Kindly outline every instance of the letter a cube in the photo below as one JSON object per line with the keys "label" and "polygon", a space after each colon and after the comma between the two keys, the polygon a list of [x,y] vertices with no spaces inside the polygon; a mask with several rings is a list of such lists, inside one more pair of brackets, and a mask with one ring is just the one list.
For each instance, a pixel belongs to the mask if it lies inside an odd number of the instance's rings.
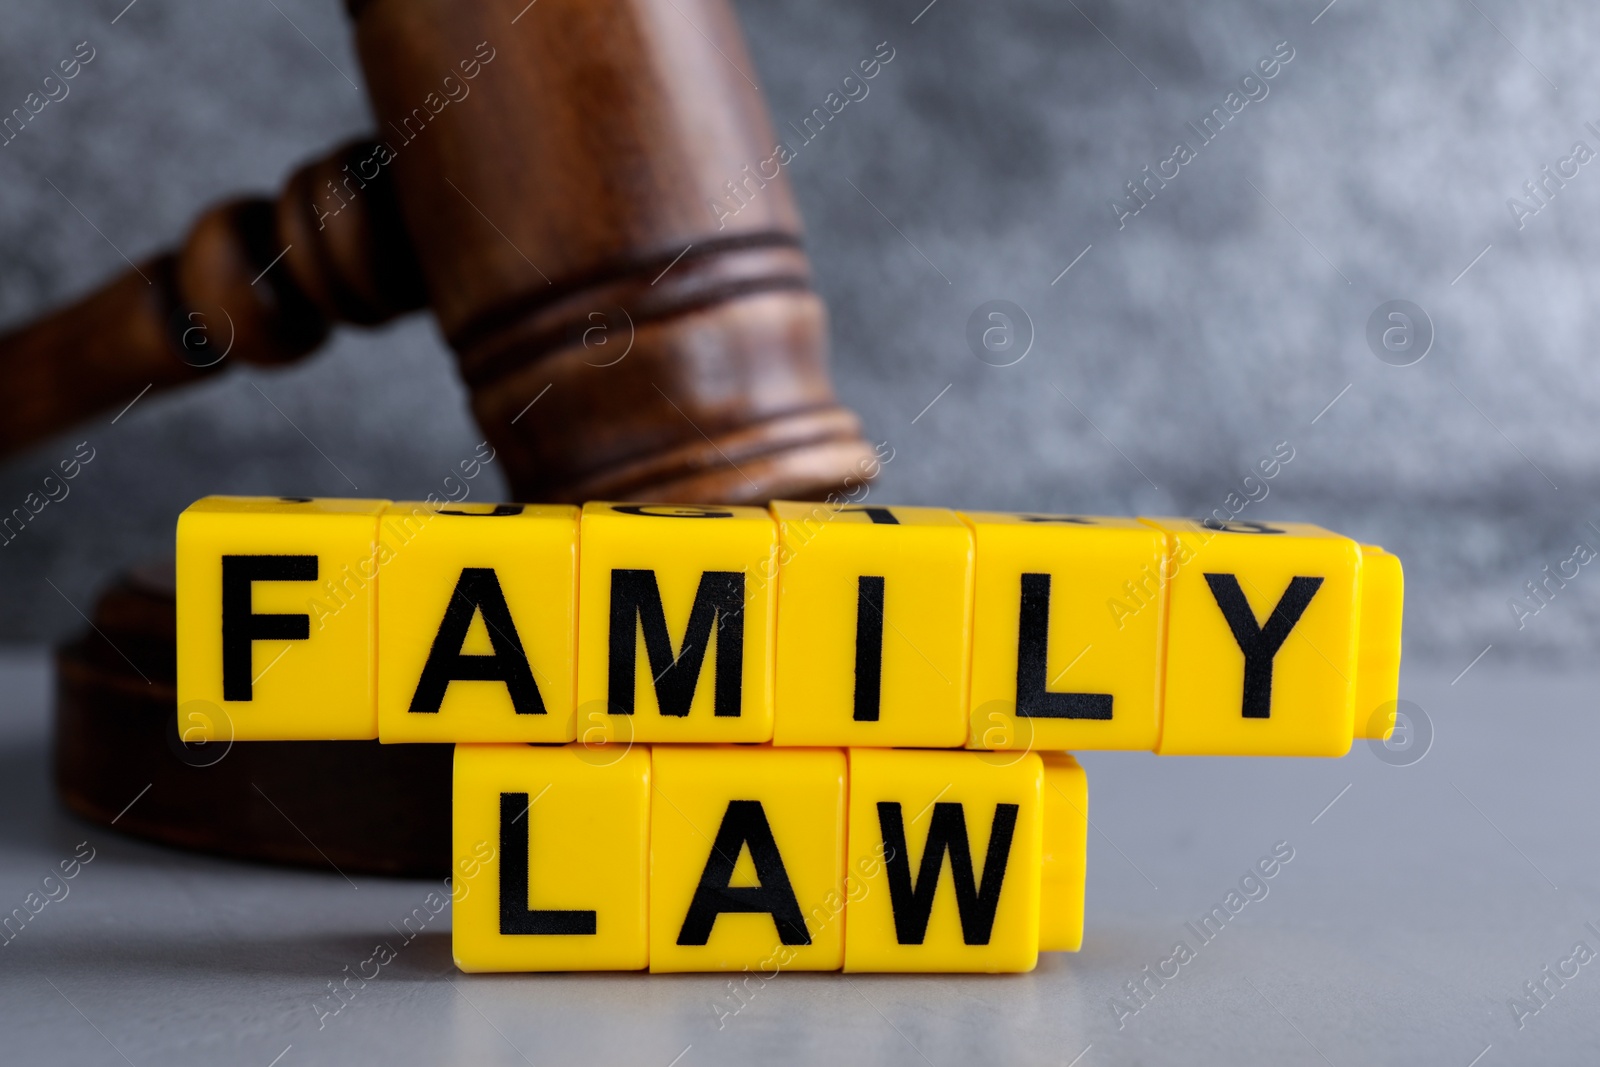
{"label": "letter a cube", "polygon": [[574,739],[575,624],[578,510],[567,505],[395,503],[385,511],[380,528],[382,594],[379,599],[378,735],[383,742],[562,742]]}
{"label": "letter a cube", "polygon": [[654,799],[651,822],[651,971],[748,970],[773,975],[783,970],[833,970],[841,967],[845,924],[843,886],[846,760],[839,749],[658,745],[653,748]]}

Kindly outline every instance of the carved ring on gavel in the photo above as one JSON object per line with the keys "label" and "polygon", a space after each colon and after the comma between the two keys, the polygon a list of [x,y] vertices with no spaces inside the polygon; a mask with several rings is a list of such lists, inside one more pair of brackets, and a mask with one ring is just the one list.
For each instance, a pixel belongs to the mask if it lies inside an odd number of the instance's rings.
{"label": "carved ring on gavel", "polygon": [[[545,0],[512,25],[506,12],[440,0],[374,0],[349,3],[378,130],[371,140],[352,143],[296,171],[277,198],[226,202],[203,213],[179,249],[156,257],[76,303],[0,339],[0,456],[93,414],[121,406],[146,387],[175,387],[237,362],[272,365],[315,351],[335,324],[374,325],[429,306],[457,356],[476,419],[501,458],[516,500],[622,499],[743,502],[819,496],[876,472],[855,415],[837,403],[826,369],[826,311],[813,292],[788,179],[755,171],[776,144],[734,17],[723,0]],[[740,204],[737,213],[711,211],[712,201]]]}

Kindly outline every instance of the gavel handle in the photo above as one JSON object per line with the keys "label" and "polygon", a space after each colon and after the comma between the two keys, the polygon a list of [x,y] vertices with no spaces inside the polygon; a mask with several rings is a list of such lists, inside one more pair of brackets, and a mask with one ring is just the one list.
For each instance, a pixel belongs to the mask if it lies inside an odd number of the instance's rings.
{"label": "gavel handle", "polygon": [[129,403],[147,389],[163,389],[203,378],[235,360],[269,365],[295,360],[318,348],[335,322],[374,325],[422,307],[427,296],[386,170],[369,179],[353,173],[375,151],[369,142],[354,142],[296,170],[277,199],[249,198],[221,203],[201,215],[181,247],[140,264],[97,291],[0,338],[0,458],[95,414]]}

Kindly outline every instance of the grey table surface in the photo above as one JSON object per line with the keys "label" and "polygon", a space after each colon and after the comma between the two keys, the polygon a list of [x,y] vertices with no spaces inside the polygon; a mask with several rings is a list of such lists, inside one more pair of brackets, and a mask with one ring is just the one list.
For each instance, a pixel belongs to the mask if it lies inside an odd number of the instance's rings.
{"label": "grey table surface", "polygon": [[[152,846],[66,814],[48,782],[49,669],[39,649],[0,652],[0,913],[22,905],[64,858],[94,855],[0,951],[0,1063],[219,1064],[597,1063],[687,1067],[718,1062],[1036,1063],[1088,1067],[1114,1063],[1429,1064],[1593,1064],[1600,1056],[1600,962],[1572,963],[1578,942],[1600,952],[1600,883],[1595,675],[1492,667],[1407,670],[1402,691],[1429,719],[1435,738],[1424,759],[1398,767],[1361,743],[1343,760],[1161,759],[1149,754],[1087,753],[1091,806],[1086,939],[1082,953],[1045,955],[1032,975],[914,977],[783,974],[735,999],[724,975],[461,975],[451,965],[447,912],[409,944],[394,929],[434,888],[433,884],[239,864]],[[1281,841],[1294,857],[1206,944],[1190,929]],[[379,941],[399,943],[398,956],[334,1015],[328,985],[358,967]],[[1180,939],[1194,954],[1138,1001],[1124,987],[1171,956]],[[1519,1017],[1507,1002],[1541,979],[1548,994]]]}

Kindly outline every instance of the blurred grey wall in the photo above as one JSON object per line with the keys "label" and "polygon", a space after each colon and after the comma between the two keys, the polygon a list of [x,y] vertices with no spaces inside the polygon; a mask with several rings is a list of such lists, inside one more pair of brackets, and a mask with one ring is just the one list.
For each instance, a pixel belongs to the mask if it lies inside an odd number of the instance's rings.
{"label": "blurred grey wall", "polygon": [[[1591,293],[1600,288],[1600,165],[1575,161],[1574,142],[1600,153],[1599,9],[1592,4],[1457,0],[1161,3],[1145,0],[746,3],[739,6],[778,128],[811,112],[883,41],[895,57],[788,168],[805,214],[819,287],[832,309],[837,386],[894,454],[877,493],[883,501],[1108,513],[1208,513],[1262,489],[1242,480],[1283,441],[1294,455],[1239,517],[1309,519],[1401,553],[1408,569],[1408,650],[1466,665],[1472,657],[1582,656],[1600,636],[1600,566],[1565,565],[1578,575],[1517,614],[1508,602],[1586,545],[1600,550],[1600,368],[1594,367]],[[275,189],[295,164],[368,125],[345,22],[334,0],[32,0],[9,5],[0,37],[0,112],[9,112],[86,39],[96,58],[0,155],[0,319],[22,321],[177,239],[204,205],[227,194]],[[421,317],[379,332],[343,332],[322,355],[288,371],[239,370],[183,394],[143,399],[113,425],[109,414],[0,468],[0,512],[17,505],[84,440],[95,457],[0,556],[0,639],[49,640],[74,631],[113,570],[169,549],[176,512],[209,492],[410,496],[428,493],[479,440],[437,331]],[[1398,298],[1423,308],[1435,334],[1425,359],[1406,367],[1380,361],[1367,337],[1373,311]],[[1022,308],[1011,348],[969,344],[973,312],[994,299]],[[1276,50],[1293,56],[1268,80],[1240,82]],[[1227,121],[1209,143],[1188,126],[1220,108]]]}

